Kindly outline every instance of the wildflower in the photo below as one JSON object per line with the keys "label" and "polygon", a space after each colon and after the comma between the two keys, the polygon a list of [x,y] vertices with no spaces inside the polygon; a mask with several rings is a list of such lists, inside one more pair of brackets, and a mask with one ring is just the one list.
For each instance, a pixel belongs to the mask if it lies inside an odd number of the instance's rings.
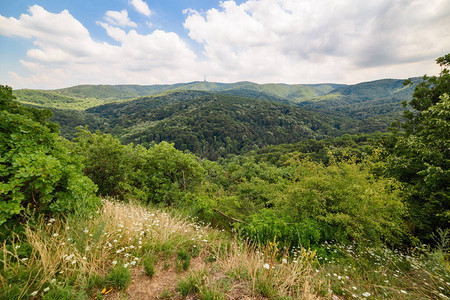
{"label": "wildflower", "polygon": [[366,298],[371,296],[371,293],[367,292],[364,292],[362,295],[363,297],[367,297]]}
{"label": "wildflower", "polygon": [[21,246],[20,245],[16,245],[15,248],[15,249],[19,249]]}
{"label": "wildflower", "polygon": [[34,291],[29,295],[33,297],[37,295],[38,293],[37,289],[36,291]]}
{"label": "wildflower", "polygon": [[20,260],[25,261],[29,260],[27,259],[29,258],[23,258]]}
{"label": "wildflower", "polygon": [[287,263],[287,261],[284,257],[282,260],[282,263]]}
{"label": "wildflower", "polygon": [[56,219],[52,218],[48,221],[51,222],[55,222],[55,220]]}
{"label": "wildflower", "polygon": [[408,293],[404,290],[399,290],[402,292],[400,293],[406,294]]}
{"label": "wildflower", "polygon": [[123,267],[127,268],[129,264],[127,263],[123,265],[125,266]]}
{"label": "wildflower", "polygon": [[86,248],[86,251],[89,251],[90,249],[90,247],[88,245]]}
{"label": "wildflower", "polygon": [[46,292],[50,290],[50,289],[51,288],[47,287],[42,291]]}
{"label": "wildflower", "polygon": [[58,233],[54,233],[53,236],[54,237],[56,237],[60,235]]}
{"label": "wildflower", "polygon": [[84,256],[81,258],[84,260],[88,259]]}
{"label": "wildflower", "polygon": [[111,264],[116,265],[117,263],[117,261],[115,260],[111,262],[113,263]]}
{"label": "wildflower", "polygon": [[270,268],[269,264],[267,263],[266,263],[263,265],[263,269],[264,268],[269,270]]}
{"label": "wildflower", "polygon": [[88,233],[89,231],[90,230],[86,229],[85,228],[84,233]]}

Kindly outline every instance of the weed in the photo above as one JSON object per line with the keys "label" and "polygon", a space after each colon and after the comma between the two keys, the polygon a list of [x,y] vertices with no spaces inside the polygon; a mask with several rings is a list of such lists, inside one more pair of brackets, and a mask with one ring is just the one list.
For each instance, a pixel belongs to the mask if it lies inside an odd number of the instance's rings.
{"label": "weed", "polygon": [[158,299],[172,299],[174,295],[172,293],[170,290],[164,289],[166,290],[164,290],[158,295]]}
{"label": "weed", "polygon": [[153,277],[155,273],[154,259],[153,254],[149,253],[146,255],[145,255],[142,261],[144,268],[145,273],[150,277]]}
{"label": "weed", "polygon": [[223,300],[224,298],[223,294],[211,288],[205,287],[207,286],[202,286],[200,290],[200,300]]}
{"label": "weed", "polygon": [[131,273],[129,269],[122,264],[118,264],[114,267],[112,268],[110,272],[106,277],[106,283],[111,286],[119,289],[122,290],[127,288],[131,281]]}
{"label": "weed", "polygon": [[177,259],[181,262],[181,266],[182,270],[186,271],[189,268],[191,259],[191,255],[183,248],[182,248],[178,250],[177,255]]}
{"label": "weed", "polygon": [[205,272],[194,272],[196,273],[192,273],[184,279],[183,279],[179,281],[178,282],[176,286],[176,290],[184,297],[191,294],[198,294],[203,283],[205,279],[204,276],[205,276]]}

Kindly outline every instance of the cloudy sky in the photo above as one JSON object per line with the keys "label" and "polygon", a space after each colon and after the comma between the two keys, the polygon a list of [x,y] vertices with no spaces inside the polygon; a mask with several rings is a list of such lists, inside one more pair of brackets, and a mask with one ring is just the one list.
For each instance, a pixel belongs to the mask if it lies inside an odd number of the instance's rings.
{"label": "cloudy sky", "polygon": [[354,83],[384,78],[406,78],[426,74],[433,75],[439,72],[434,59],[450,52],[450,0],[232,0],[228,1],[198,0],[0,0],[0,84],[7,84],[15,88],[57,88],[83,84],[159,84],[202,80],[205,75],[208,81],[233,82],[246,80],[262,83],[273,82],[296,83]]}

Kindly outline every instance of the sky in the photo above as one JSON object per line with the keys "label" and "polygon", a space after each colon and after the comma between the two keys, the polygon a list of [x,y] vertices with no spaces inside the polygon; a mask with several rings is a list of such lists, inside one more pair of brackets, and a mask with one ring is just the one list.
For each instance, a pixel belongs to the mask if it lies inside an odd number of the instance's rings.
{"label": "sky", "polygon": [[199,0],[0,0],[0,84],[7,84],[15,89],[22,88],[55,89],[82,84],[166,84],[206,80],[216,82],[252,81],[259,83],[287,83],[291,84],[336,83],[350,84],[386,78],[404,79],[426,74],[437,75],[440,69],[435,63],[435,59],[450,52],[450,0],[231,0],[227,1]]}

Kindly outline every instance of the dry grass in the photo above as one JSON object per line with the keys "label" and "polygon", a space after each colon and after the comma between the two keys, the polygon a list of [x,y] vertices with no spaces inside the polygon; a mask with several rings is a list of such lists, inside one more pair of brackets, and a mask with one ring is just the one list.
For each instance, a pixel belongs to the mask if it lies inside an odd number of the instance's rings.
{"label": "dry grass", "polygon": [[[102,209],[92,216],[69,216],[66,220],[41,219],[26,227],[23,239],[16,237],[8,244],[2,244],[0,251],[0,298],[17,299],[43,296],[49,291],[67,288],[73,293],[84,293],[84,298],[94,295],[105,287],[104,279],[114,265],[123,265],[132,270],[132,281],[126,292],[114,290],[105,298],[116,299],[126,296],[130,299],[156,299],[162,295],[171,298],[183,298],[176,287],[183,284],[192,285],[195,292],[184,298],[217,299],[300,299],[337,298],[336,294],[346,297],[355,294],[358,298],[370,293],[374,298],[386,295],[402,298],[422,296],[426,298],[445,298],[448,291],[448,277],[440,277],[428,272],[430,259],[422,263],[411,257],[401,257],[399,253],[379,254],[368,250],[369,259],[357,258],[337,263],[329,261],[318,265],[317,258],[322,261],[327,259],[301,248],[289,253],[273,241],[261,248],[235,240],[221,231],[202,226],[185,218],[159,210],[146,208],[136,204],[127,204],[104,200]],[[150,252],[156,257],[156,275],[151,278],[145,274],[141,259]],[[393,261],[399,262],[411,261],[413,272],[402,274]],[[180,267],[181,261],[177,254],[181,252],[192,257],[186,271]],[[352,248],[336,248],[333,252],[354,253]],[[324,245],[330,251],[334,249],[328,245]]]}
{"label": "dry grass", "polygon": [[[93,216],[81,217],[70,217],[65,220],[50,220],[41,218],[37,224],[25,228],[25,241],[16,240],[10,245],[3,245],[1,261],[4,273],[11,277],[18,276],[23,270],[17,267],[22,266],[28,270],[34,270],[22,284],[21,296],[27,296],[34,292],[42,296],[47,288],[52,289],[69,281],[75,289],[83,289],[91,277],[98,275],[104,277],[114,264],[123,264],[136,270],[141,270],[140,261],[142,256],[150,251],[160,256],[162,260],[158,265],[158,270],[176,278],[164,278],[168,282],[175,282],[202,268],[208,273],[200,289],[204,292],[219,294],[231,299],[246,298],[257,298],[263,296],[265,287],[277,295],[289,295],[295,298],[313,298],[315,277],[311,265],[313,254],[304,252],[295,262],[276,264],[276,259],[286,254],[281,252],[273,245],[259,251],[247,245],[243,245],[226,236],[220,231],[196,224],[184,218],[171,215],[166,212],[153,209],[148,209],[136,204],[126,204],[105,200],[102,209]],[[173,262],[176,250],[181,248],[196,252],[194,262],[186,273],[176,269]],[[29,243],[31,250],[26,258],[16,251],[23,242]],[[140,286],[138,279],[143,273],[139,271],[129,290]],[[142,293],[129,292],[129,296],[138,295],[143,298]],[[9,278],[1,277],[1,282],[6,285]],[[270,269],[265,269],[265,264],[270,264]],[[154,280],[162,280],[158,274]]]}

